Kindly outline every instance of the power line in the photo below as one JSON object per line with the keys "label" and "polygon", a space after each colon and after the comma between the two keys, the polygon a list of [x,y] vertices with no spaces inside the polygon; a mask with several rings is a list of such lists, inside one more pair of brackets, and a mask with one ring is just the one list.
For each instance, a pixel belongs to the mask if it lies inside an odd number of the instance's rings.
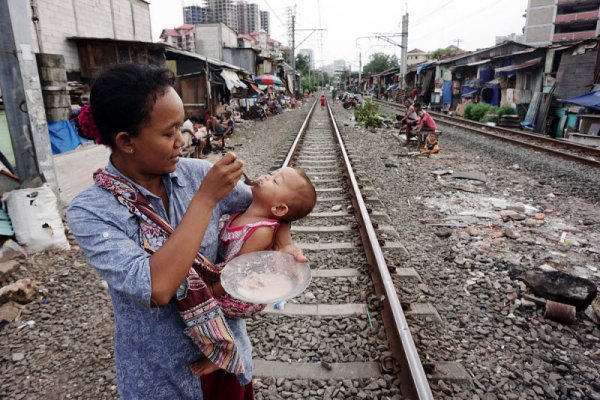
{"label": "power line", "polygon": [[280,22],[282,25],[286,25],[283,21],[279,15],[273,8],[268,1],[269,0],[264,0],[265,3],[275,16]]}

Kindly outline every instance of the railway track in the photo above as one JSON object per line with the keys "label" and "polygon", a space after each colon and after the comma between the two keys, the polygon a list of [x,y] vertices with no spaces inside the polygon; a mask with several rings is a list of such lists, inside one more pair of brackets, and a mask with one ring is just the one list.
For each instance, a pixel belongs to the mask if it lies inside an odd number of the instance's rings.
{"label": "railway track", "polygon": [[[399,285],[418,285],[420,277],[414,269],[389,267],[407,262],[408,256],[370,184],[359,178],[361,166],[350,150],[346,149],[331,110],[323,111],[313,105],[287,154],[281,157],[273,169],[288,165],[304,169],[311,178],[317,189],[317,204],[313,213],[293,226],[292,230],[295,242],[310,259],[313,278],[310,286],[301,296],[286,303],[283,309],[268,308],[255,319],[248,321],[248,329],[253,342],[257,399],[297,398],[308,399],[397,399],[402,398],[429,399],[433,397],[406,319],[424,317],[440,321],[435,309],[428,303],[401,304],[397,294]],[[443,373],[462,367],[445,363],[443,368],[436,368],[436,363],[427,363],[427,370],[443,380]]]}
{"label": "railway track", "polygon": [[[516,145],[533,149],[547,153],[557,157],[575,161],[591,166],[600,167],[600,149],[569,142],[519,130],[511,129],[502,127],[492,126],[477,122],[451,116],[441,113],[430,111],[430,114],[435,118],[436,122],[467,130],[472,132]],[[374,99],[375,103],[397,110],[404,110],[405,106],[392,102]]]}

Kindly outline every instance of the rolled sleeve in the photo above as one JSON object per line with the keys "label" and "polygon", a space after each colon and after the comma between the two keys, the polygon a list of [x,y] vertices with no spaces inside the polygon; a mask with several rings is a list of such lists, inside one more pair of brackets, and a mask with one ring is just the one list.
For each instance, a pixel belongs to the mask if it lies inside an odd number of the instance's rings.
{"label": "rolled sleeve", "polygon": [[[92,266],[100,272],[102,276],[107,282],[110,289],[146,307],[151,307],[151,291],[150,255],[143,250],[137,241],[126,232],[126,224],[121,228],[112,223],[105,220],[90,210],[74,204],[67,210],[67,217],[69,225],[76,239]],[[121,219],[114,219],[114,221],[123,221],[128,219],[129,215]]]}
{"label": "rolled sleeve", "polygon": [[252,194],[250,188],[245,184],[240,181],[228,195],[220,202],[221,212],[224,214],[232,214],[247,209],[252,201]]}

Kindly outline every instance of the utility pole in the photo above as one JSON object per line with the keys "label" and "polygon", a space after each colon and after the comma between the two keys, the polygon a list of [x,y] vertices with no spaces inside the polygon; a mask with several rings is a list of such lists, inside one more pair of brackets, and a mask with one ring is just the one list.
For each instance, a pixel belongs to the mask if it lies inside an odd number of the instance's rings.
{"label": "utility pole", "polygon": [[21,183],[26,183],[40,177],[58,194],[58,185],[53,161],[40,81],[29,22],[29,2],[14,0],[0,0],[0,26],[4,26],[3,33],[0,37],[0,48],[2,52],[0,59],[0,85],[2,89],[12,146],[15,154],[16,167]]}
{"label": "utility pole", "polygon": [[293,95],[295,96],[297,91],[296,72],[295,48],[295,10],[294,10],[291,15],[291,57],[293,76],[293,88],[294,92]]}
{"label": "utility pole", "polygon": [[408,34],[408,27],[409,15],[407,11],[402,18],[402,30],[401,35],[402,35],[401,58],[401,80],[402,88],[407,85],[405,79],[407,71],[407,56]]}
{"label": "utility pole", "polygon": [[464,41],[463,39],[455,39],[454,42],[455,42],[458,49],[460,49],[460,43]]}

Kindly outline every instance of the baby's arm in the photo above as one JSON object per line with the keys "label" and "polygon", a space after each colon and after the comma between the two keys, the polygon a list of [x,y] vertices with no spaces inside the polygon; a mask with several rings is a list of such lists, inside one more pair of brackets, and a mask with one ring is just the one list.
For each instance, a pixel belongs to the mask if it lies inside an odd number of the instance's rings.
{"label": "baby's arm", "polygon": [[255,229],[245,241],[238,255],[244,254],[257,251],[267,250],[273,243],[276,231],[273,227],[263,226]]}

